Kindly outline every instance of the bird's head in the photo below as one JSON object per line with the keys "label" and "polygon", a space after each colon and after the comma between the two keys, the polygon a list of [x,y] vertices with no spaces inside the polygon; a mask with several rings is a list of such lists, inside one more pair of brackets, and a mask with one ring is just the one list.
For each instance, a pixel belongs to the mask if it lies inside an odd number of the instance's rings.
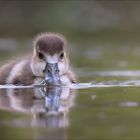
{"label": "bird's head", "polygon": [[34,44],[34,49],[32,58],[31,63],[31,69],[35,76],[43,77],[44,78],[46,83],[51,85],[61,83],[60,76],[64,74],[68,71],[68,60],[66,54],[66,42],[63,36],[59,34],[53,33],[42,33],[36,37],[33,44]]}

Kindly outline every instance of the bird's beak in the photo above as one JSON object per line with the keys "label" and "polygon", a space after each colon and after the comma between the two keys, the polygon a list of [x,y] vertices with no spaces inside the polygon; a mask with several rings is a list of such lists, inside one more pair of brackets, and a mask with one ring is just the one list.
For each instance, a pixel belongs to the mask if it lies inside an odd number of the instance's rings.
{"label": "bird's beak", "polygon": [[44,71],[45,78],[45,82],[49,85],[59,85],[61,83],[60,80],[59,71],[58,67],[58,63],[47,63]]}

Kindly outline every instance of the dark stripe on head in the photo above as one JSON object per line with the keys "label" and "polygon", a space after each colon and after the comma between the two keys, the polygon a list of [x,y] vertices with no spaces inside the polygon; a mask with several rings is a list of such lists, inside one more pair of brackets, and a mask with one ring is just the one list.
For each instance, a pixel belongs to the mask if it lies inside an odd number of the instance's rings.
{"label": "dark stripe on head", "polygon": [[54,55],[55,53],[59,53],[64,50],[65,42],[64,38],[60,35],[51,33],[44,33],[46,34],[42,34],[36,38],[35,43],[35,47],[37,47],[37,51],[39,51],[47,53],[51,55]]}

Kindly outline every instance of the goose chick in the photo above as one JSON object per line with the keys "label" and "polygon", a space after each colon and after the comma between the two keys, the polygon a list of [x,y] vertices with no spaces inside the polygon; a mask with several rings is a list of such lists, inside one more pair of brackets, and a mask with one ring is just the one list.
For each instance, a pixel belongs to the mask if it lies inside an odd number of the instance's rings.
{"label": "goose chick", "polygon": [[20,84],[27,85],[31,84],[45,80],[46,83],[51,85],[60,83],[65,84],[73,83],[76,81],[75,78],[74,74],[71,70],[69,66],[69,60],[66,51],[66,41],[62,35],[54,33],[42,33],[38,35],[37,36],[33,42],[33,52],[32,56],[27,57],[19,60],[16,60],[5,65],[0,69],[0,84],[7,84],[5,83],[14,84]]}

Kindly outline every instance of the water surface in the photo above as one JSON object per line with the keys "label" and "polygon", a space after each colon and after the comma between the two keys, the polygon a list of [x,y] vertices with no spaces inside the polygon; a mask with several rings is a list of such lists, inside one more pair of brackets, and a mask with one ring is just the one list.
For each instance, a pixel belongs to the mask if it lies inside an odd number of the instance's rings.
{"label": "water surface", "polygon": [[[134,73],[139,73],[139,71],[102,71],[98,72],[91,72],[91,75],[97,76],[101,78],[107,77],[111,80],[101,81],[93,81],[89,83],[83,83],[68,85],[70,86],[58,87],[47,90],[47,98],[42,97],[39,91],[40,88],[38,88],[19,86],[16,88],[12,85],[1,86],[0,95],[0,126],[1,132],[0,134],[1,138],[10,139],[84,139],[102,139],[127,138],[131,138],[139,137],[139,124],[140,110],[139,112],[140,104],[139,92],[140,86],[140,80],[131,80],[131,76],[135,77]],[[54,95],[55,96],[51,108],[47,101]],[[128,80],[118,80],[114,81],[110,79],[120,78],[118,77],[124,77]]]}

